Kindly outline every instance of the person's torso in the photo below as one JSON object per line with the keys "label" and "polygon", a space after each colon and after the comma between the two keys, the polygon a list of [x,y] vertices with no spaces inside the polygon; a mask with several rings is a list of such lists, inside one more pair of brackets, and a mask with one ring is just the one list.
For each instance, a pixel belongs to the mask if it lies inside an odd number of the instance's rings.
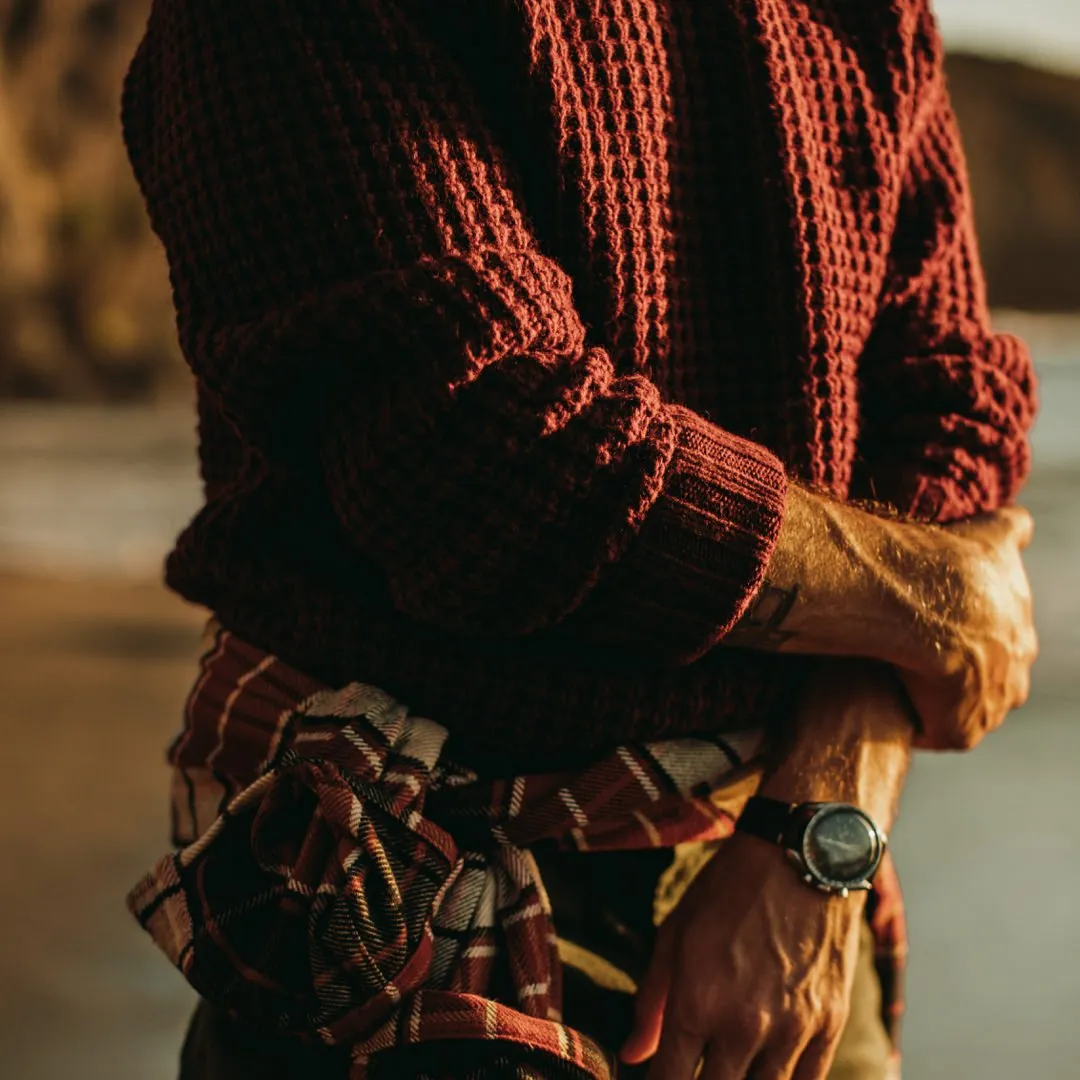
{"label": "person's torso", "polygon": [[[568,270],[590,343],[606,347],[621,371],[641,371],[655,380],[664,396],[774,450],[794,476],[848,498],[859,452],[859,368],[883,286],[917,95],[919,57],[929,55],[920,5],[828,0],[791,4],[784,0],[444,0],[397,0],[455,62],[503,152],[540,251]],[[399,623],[376,568],[360,558],[336,519],[320,477],[260,459],[214,396],[200,388],[201,454],[208,506],[170,558],[169,583],[188,598],[213,607],[239,632],[322,677],[388,678],[410,703],[456,719],[444,687],[457,686],[463,713],[472,708],[465,667],[477,669],[476,693],[490,701],[489,681],[529,685],[536,717],[552,717],[540,688],[552,682],[552,659],[513,645],[468,646],[450,656],[450,640]],[[664,682],[628,685],[614,699],[606,675],[560,699],[569,726],[592,708],[672,714],[671,728],[700,726],[729,670],[699,665]],[[740,659],[747,684],[761,659]]]}

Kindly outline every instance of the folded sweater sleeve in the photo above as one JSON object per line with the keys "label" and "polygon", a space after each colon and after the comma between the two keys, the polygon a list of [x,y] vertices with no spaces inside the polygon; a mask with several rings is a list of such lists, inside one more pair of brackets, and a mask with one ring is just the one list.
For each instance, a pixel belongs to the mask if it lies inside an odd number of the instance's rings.
{"label": "folded sweater sleeve", "polygon": [[394,604],[410,617],[445,629],[489,635],[523,635],[554,627],[579,610],[602,585],[604,602],[583,623],[591,634],[664,664],[687,664],[711,648],[737,620],[760,582],[778,534],[785,498],[785,470],[771,453],[664,399],[645,373],[617,369],[603,344],[589,342],[568,275],[536,243],[512,173],[473,101],[467,80],[405,0],[155,0],[148,32],[128,78],[123,115],[133,162],[173,265],[182,347],[199,377],[263,454],[315,472],[359,556],[378,565]]}
{"label": "folded sweater sleeve", "polygon": [[924,80],[909,141],[907,166],[893,239],[888,276],[875,329],[860,365],[862,430],[856,494],[888,503],[915,519],[943,523],[998,508],[1014,498],[1030,470],[1029,432],[1036,412],[1035,380],[1029,351],[1018,338],[992,331],[975,232],[969,183],[957,124],[949,99],[939,37],[928,9],[922,61]]}

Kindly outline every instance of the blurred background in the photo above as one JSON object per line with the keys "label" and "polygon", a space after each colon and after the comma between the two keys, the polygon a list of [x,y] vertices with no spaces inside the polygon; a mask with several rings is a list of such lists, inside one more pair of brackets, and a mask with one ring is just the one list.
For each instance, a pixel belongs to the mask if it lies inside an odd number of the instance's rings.
{"label": "blurred background", "polygon": [[[148,0],[0,0],[0,719],[5,787],[0,803],[0,1076],[30,1080],[153,1080],[171,1078],[191,999],[182,982],[126,916],[122,895],[165,846],[167,778],[162,757],[192,675],[201,617],[158,585],[161,557],[198,503],[190,381],[176,348],[166,268],[127,168],[116,119],[120,79],[141,32]],[[1080,5],[1074,0],[938,0],[956,106],[966,138],[985,260],[998,323],[1029,338],[1039,363],[1043,406],[1036,434],[1036,468],[1025,497],[1039,524],[1030,560],[1043,644],[1031,705],[973,756],[919,760],[895,839],[911,908],[912,957],[905,1075],[914,1080],[1077,1080],[1080,1065],[1080,815],[1073,810],[1080,768],[1080,66]]]}

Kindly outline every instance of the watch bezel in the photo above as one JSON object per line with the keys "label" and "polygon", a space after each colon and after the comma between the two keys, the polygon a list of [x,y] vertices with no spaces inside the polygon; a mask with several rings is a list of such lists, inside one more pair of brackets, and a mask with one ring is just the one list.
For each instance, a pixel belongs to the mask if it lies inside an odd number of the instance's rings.
{"label": "watch bezel", "polygon": [[[826,803],[822,804],[807,804],[802,808],[807,815],[801,824],[797,841],[789,850],[800,866],[808,882],[827,892],[845,895],[851,891],[864,891],[871,888],[873,879],[880,865],[887,846],[887,838],[870,815],[856,806],[844,803]],[[809,845],[815,829],[823,820],[840,813],[856,815],[866,827],[873,841],[874,849],[867,869],[860,877],[848,880],[833,878],[823,873],[809,853]]]}

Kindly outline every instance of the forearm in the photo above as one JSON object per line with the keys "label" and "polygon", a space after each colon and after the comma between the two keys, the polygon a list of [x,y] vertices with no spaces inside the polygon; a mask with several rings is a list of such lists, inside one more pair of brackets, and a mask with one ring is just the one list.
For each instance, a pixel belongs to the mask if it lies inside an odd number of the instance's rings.
{"label": "forearm", "polygon": [[[651,1075],[692,1078],[704,1053],[706,1076],[718,1053],[736,1069],[723,1076],[825,1076],[836,1039],[846,1020],[866,893],[860,889],[843,899],[827,899],[798,879],[776,847],[739,832],[708,861],[660,927],[653,959],[638,992],[635,1029],[621,1052],[622,1060],[634,1064],[656,1054]],[[886,829],[891,827],[910,751],[911,729],[890,672],[884,666],[852,661],[822,661],[796,715],[791,742],[766,777],[761,793],[787,802],[846,801],[858,805]],[[790,1064],[808,1045],[821,1047],[817,1063],[804,1057],[794,1073]],[[732,977],[717,980],[717,971],[730,972]],[[772,1040],[773,1048],[764,1050],[762,1040]]]}
{"label": "forearm", "polygon": [[737,627],[723,640],[726,645],[794,653],[865,658],[902,666],[917,666],[928,650],[935,649],[936,611],[923,600],[929,591],[946,596],[955,586],[949,554],[950,537],[940,529],[881,516],[790,485],[784,521],[762,588]]}
{"label": "forearm", "polygon": [[775,750],[761,787],[761,793],[789,802],[828,801],[850,802],[867,811],[886,831],[892,826],[910,760],[914,727],[904,692],[889,667],[862,661],[825,661],[810,682],[790,730]]}

